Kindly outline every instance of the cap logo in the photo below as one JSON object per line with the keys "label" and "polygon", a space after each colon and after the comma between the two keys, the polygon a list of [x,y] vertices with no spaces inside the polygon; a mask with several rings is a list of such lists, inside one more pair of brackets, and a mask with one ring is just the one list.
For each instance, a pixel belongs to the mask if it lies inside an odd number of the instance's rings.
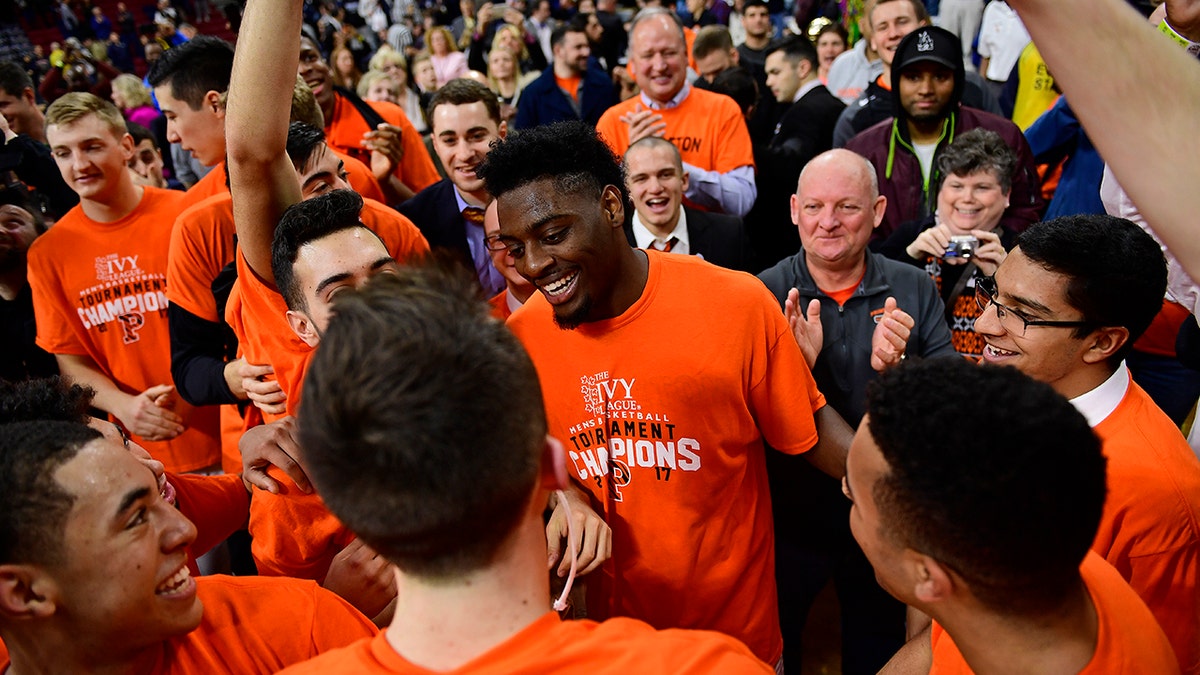
{"label": "cap logo", "polygon": [[934,50],[934,44],[931,35],[927,32],[923,32],[918,36],[917,51],[920,52],[929,52]]}

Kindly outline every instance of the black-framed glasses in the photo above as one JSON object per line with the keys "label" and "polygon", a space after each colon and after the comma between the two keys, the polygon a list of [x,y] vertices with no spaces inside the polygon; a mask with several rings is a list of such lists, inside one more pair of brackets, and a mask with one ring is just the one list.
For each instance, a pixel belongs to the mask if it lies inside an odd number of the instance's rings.
{"label": "black-framed glasses", "polygon": [[496,252],[507,252],[509,247],[505,242],[501,240],[498,234],[493,234],[485,237],[484,240],[485,246],[489,251]]}
{"label": "black-framed glasses", "polygon": [[981,277],[975,278],[975,296],[976,302],[981,312],[985,312],[989,305],[994,306],[999,320],[1005,331],[1011,334],[1023,337],[1028,327],[1040,327],[1079,328],[1091,326],[1091,322],[1081,321],[1062,321],[1029,319],[1020,312],[1016,310],[1005,306],[996,301],[997,288],[994,277]]}

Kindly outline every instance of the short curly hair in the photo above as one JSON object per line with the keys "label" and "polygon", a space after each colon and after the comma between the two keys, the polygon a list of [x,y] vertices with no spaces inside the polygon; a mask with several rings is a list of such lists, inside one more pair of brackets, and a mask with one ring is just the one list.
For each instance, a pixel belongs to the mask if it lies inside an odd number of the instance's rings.
{"label": "short curly hair", "polygon": [[628,201],[622,164],[591,126],[581,121],[566,121],[512,133],[506,140],[495,144],[477,171],[484,180],[488,191],[494,198],[538,180],[553,179],[558,190],[564,193],[578,193],[585,190],[598,197],[609,184],[619,190],[623,203]]}

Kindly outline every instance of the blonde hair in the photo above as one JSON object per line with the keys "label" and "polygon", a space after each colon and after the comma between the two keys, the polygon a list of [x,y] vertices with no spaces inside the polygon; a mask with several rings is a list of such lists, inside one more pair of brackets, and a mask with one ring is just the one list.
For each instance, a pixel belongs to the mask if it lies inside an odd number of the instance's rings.
{"label": "blonde hair", "polygon": [[522,37],[520,30],[515,26],[509,24],[505,24],[497,28],[490,47],[494,49],[498,46],[501,36],[506,33],[510,34],[520,48],[520,53],[513,54],[517,64],[517,70],[520,70],[519,66],[520,62],[529,59],[529,54],[528,49]]}
{"label": "blonde hair", "polygon": [[121,74],[112,81],[111,86],[120,93],[129,109],[134,109],[142,106],[153,105],[150,92],[139,78],[130,74]]}
{"label": "blonde hair", "polygon": [[357,92],[360,97],[366,99],[372,85],[377,81],[381,79],[386,79],[393,84],[396,91],[397,98],[399,98],[400,92],[400,85],[394,81],[389,74],[376,70],[369,70],[360,80],[357,88]]}
{"label": "blonde hair", "polygon": [[47,126],[54,125],[64,126],[72,124],[92,113],[109,127],[118,140],[127,134],[126,122],[122,114],[113,103],[104,100],[88,92],[72,92],[62,96],[51,104],[45,114]]}
{"label": "blonde hair", "polygon": [[402,69],[407,69],[407,61],[403,53],[392,49],[390,45],[385,44],[372,56],[368,63],[368,67],[369,71],[383,71],[389,66],[398,66]]}
{"label": "blonde hair", "polygon": [[426,40],[426,45],[430,54],[434,54],[432,46],[434,35],[441,34],[444,38],[447,45],[448,52],[456,52],[460,50],[454,39],[450,30],[444,26],[438,26],[431,29]]}
{"label": "blonde hair", "polygon": [[290,116],[290,121],[301,122],[322,130],[325,125],[324,117],[312,91],[302,78],[297,74],[292,97]]}
{"label": "blonde hair", "polygon": [[509,54],[513,64],[513,70],[509,80],[515,85],[518,92],[521,88],[521,74],[518,56],[510,49],[505,45],[494,44],[491,51],[488,55],[487,62],[487,80],[489,88],[500,95],[499,82],[493,72],[491,61],[492,54],[497,53],[502,51]]}

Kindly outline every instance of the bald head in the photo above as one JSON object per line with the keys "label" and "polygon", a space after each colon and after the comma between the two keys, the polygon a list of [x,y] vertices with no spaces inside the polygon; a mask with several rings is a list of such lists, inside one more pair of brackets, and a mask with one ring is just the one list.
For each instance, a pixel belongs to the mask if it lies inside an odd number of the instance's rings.
{"label": "bald head", "polygon": [[878,181],[875,169],[869,160],[851,151],[843,149],[834,149],[820,154],[809,162],[801,172],[798,183],[797,194],[802,196],[806,177],[821,174],[835,173],[861,188],[863,196],[872,203],[879,195]]}

